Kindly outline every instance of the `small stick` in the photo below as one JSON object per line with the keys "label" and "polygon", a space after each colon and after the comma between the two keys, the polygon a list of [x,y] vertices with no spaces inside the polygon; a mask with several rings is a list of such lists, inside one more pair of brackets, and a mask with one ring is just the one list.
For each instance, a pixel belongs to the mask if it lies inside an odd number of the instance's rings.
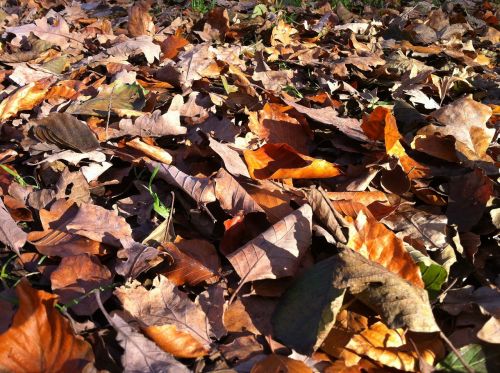
{"label": "small stick", "polygon": [[444,333],[440,330],[440,336],[442,339],[448,346],[457,357],[460,361],[465,369],[469,373],[475,373],[475,372],[468,364],[464,359],[460,353],[455,347],[450,340],[446,337]]}

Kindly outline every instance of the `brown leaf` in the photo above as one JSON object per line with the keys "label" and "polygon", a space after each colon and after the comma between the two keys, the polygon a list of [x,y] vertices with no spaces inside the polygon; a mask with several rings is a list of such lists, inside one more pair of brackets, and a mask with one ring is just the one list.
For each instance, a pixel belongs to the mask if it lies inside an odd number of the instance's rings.
{"label": "brown leaf", "polygon": [[270,103],[266,103],[263,109],[256,114],[250,113],[249,129],[261,139],[269,143],[286,143],[304,155],[309,153],[308,146],[311,139],[311,133],[306,123],[301,123],[295,118],[287,114],[291,107]]}
{"label": "brown leaf", "polygon": [[215,194],[221,206],[225,211],[234,216],[240,211],[246,214],[254,212],[263,212],[262,209],[246,191],[228,172],[223,169],[220,169],[214,179],[215,183]]}
{"label": "brown leaf", "polygon": [[209,137],[209,145],[211,149],[221,157],[228,172],[235,176],[241,176],[250,177],[248,170],[245,164],[240,157],[240,153],[232,149],[229,145],[221,143],[215,140],[211,137]]}
{"label": "brown leaf", "polygon": [[15,252],[19,255],[19,251],[24,245],[27,239],[27,234],[20,228],[17,225],[7,210],[1,198],[0,199],[0,242],[8,246]]}
{"label": "brown leaf", "polygon": [[359,141],[368,141],[369,139],[363,132],[361,128],[360,123],[357,119],[351,118],[343,118],[339,117],[337,112],[333,107],[315,108],[311,108],[301,105],[289,100],[283,100],[287,105],[291,106],[301,113],[318,122],[329,125],[334,127],[347,136]]}
{"label": "brown leaf", "polygon": [[454,177],[450,179],[449,187],[448,206],[446,212],[448,218],[449,224],[457,224],[459,231],[464,232],[468,231],[478,222],[485,211],[487,203],[493,193],[493,183],[483,171],[479,169],[475,170],[464,175]]}
{"label": "brown leaf", "polygon": [[75,117],[70,114],[64,113],[51,113],[46,117],[36,121],[37,124],[34,130],[35,136],[40,140],[45,142],[54,144],[62,148],[68,148],[82,152],[89,152],[98,148],[99,143],[95,136],[86,123],[80,121]]}
{"label": "brown leaf", "polygon": [[187,253],[181,250],[174,244],[168,242],[163,244],[163,248],[173,259],[173,263],[164,273],[165,276],[176,285],[181,285],[188,284],[194,286],[204,281],[212,281],[217,280],[219,276],[209,268],[202,262],[191,256]]}
{"label": "brown leaf", "polygon": [[[93,296],[82,297],[87,294],[93,290],[102,287],[108,287],[112,282],[112,274],[106,267],[102,265],[96,257],[85,254],[73,256],[64,257],[56,270],[50,274],[51,286],[54,292],[59,296],[62,303],[68,305],[78,315],[91,315],[99,308]],[[112,295],[109,289],[101,292],[101,298],[105,301]],[[77,304],[71,304],[72,301],[81,298]]]}
{"label": "brown leaf", "polygon": [[161,50],[163,54],[163,59],[174,59],[178,54],[180,49],[189,44],[189,41],[179,35],[170,35],[160,44]]}
{"label": "brown leaf", "polygon": [[69,323],[54,306],[56,301],[57,297],[46,292],[33,289],[27,280],[22,280],[15,290],[19,300],[19,307],[14,317],[12,325],[9,330],[0,335],[0,370],[7,372],[65,372],[69,371],[76,372],[82,372],[87,364],[93,363],[94,358],[91,346],[86,342],[73,334]]}
{"label": "brown leaf", "polygon": [[301,361],[291,359],[285,356],[273,354],[255,364],[250,372],[251,373],[311,373],[314,371]]}
{"label": "brown leaf", "polygon": [[225,308],[225,301],[224,297],[225,289],[219,282],[218,284],[210,285],[205,291],[200,294],[196,300],[196,303],[199,304],[202,309],[206,314],[210,324],[212,332],[217,339],[220,339],[228,333],[224,325],[223,320]]}
{"label": "brown leaf", "polygon": [[216,7],[206,14],[206,22],[204,25],[203,31],[197,32],[201,39],[205,41],[218,40],[223,41],[227,32],[229,31],[229,18],[228,13],[226,8],[220,7]]}
{"label": "brown leaf", "polygon": [[342,233],[340,222],[343,222],[341,215],[336,211],[323,190],[314,188],[308,192],[307,199],[312,208],[314,215],[338,241],[342,243],[348,242],[347,240],[343,232]]}
{"label": "brown leaf", "polygon": [[125,311],[140,322],[143,328],[168,325],[175,327],[175,329],[170,329],[171,333],[169,339],[162,342],[163,345],[172,344],[174,348],[178,338],[182,338],[183,343],[190,340],[195,347],[201,345],[203,350],[207,352],[210,344],[210,339],[209,335],[210,327],[205,313],[189,299],[187,295],[176,288],[174,284],[165,277],[160,275],[159,279],[154,280],[152,290],[148,290],[135,281],[128,285],[116,289],[114,293],[118,298],[122,304]]}
{"label": "brown leaf", "polygon": [[149,13],[151,5],[151,1],[140,1],[135,3],[129,8],[128,13],[128,25],[127,25],[129,34],[131,37],[135,37],[143,35],[154,35],[155,30],[155,26]]}
{"label": "brown leaf", "polygon": [[[479,157],[483,156],[488,148],[495,132],[494,128],[487,128],[486,123],[492,114],[492,109],[488,106],[475,101],[468,97],[466,97],[455,101],[448,105],[432,113],[431,116],[445,126],[440,126],[430,125],[420,130],[417,134],[429,134],[438,133],[442,136],[452,136],[460,143],[474,153]],[[459,151],[463,150],[461,146],[457,143],[456,147]]]}
{"label": "brown leaf", "polygon": [[120,313],[114,312],[112,316],[105,315],[109,322],[117,330],[117,340],[125,351],[121,359],[123,367],[128,371],[133,372],[143,372],[156,373],[160,372],[171,373],[187,373],[190,371],[185,366],[176,360],[170,355],[162,350],[153,342],[140,333],[137,328],[128,323]]}
{"label": "brown leaf", "polygon": [[256,335],[270,335],[272,332],[271,317],[275,309],[277,302],[276,298],[269,298],[254,296],[247,296],[238,298],[228,306],[224,313],[224,325],[230,333],[250,332]]}
{"label": "brown leaf", "polygon": [[299,153],[289,145],[285,144],[266,144],[256,151],[248,150],[244,151],[244,156],[251,177],[255,179],[275,179],[292,178],[296,179],[303,178],[328,178],[337,176],[341,174],[340,170],[336,165],[321,159],[315,159]]}
{"label": "brown leaf", "polygon": [[214,185],[209,179],[190,176],[181,171],[173,165],[167,165],[153,161],[146,161],[148,168],[151,172],[156,168],[159,167],[158,176],[170,184],[185,191],[189,195],[198,203],[208,203],[213,202],[216,200],[214,192]]}
{"label": "brown leaf", "polygon": [[[368,328],[352,335],[346,342],[338,339],[338,330],[334,329],[324,343],[323,348],[328,351],[334,348],[348,350],[382,364],[387,367],[390,367],[405,371],[414,372],[419,371],[419,357],[432,366],[437,359],[443,358],[445,352],[443,344],[437,335],[412,335],[406,336],[403,329],[389,329],[386,325],[381,322],[377,322]],[[418,349],[418,353],[410,340],[412,338]]]}
{"label": "brown leaf", "polygon": [[197,340],[188,333],[177,329],[175,325],[162,325],[158,326],[149,326],[144,329],[144,333],[157,344],[160,348],[176,357],[183,358],[196,358],[205,356],[207,352],[206,348]]}
{"label": "brown leaf", "polygon": [[312,211],[310,206],[306,204],[289,215],[227,257],[240,277],[242,283],[261,279],[274,278],[278,278],[294,275],[297,271],[300,260],[303,255],[309,248],[311,241],[311,229]]}
{"label": "brown leaf", "polygon": [[3,100],[0,104],[0,121],[4,121],[12,117],[17,115],[18,112],[32,109],[43,101],[52,81],[52,78],[47,78],[36,82],[30,83],[19,89]]}

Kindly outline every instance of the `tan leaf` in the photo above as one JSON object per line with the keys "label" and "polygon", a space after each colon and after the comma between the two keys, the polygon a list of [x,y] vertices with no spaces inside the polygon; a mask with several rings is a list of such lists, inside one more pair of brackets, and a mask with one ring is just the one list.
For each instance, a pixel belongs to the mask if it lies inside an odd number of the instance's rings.
{"label": "tan leaf", "polygon": [[484,325],[481,329],[477,334],[478,338],[486,342],[491,343],[500,344],[500,320],[495,317],[491,317]]}
{"label": "tan leaf", "polygon": [[479,158],[483,156],[488,148],[495,133],[495,129],[486,127],[486,123],[492,114],[492,109],[488,106],[475,101],[468,97],[464,97],[432,113],[432,117],[445,126],[428,125],[417,132],[418,135],[440,134],[442,136],[452,135],[457,141],[456,147],[460,152],[463,146],[475,153]]}
{"label": "tan leaf", "polygon": [[227,257],[240,277],[243,283],[260,279],[277,278],[294,275],[298,267],[301,258],[308,249],[311,242],[311,229],[312,211],[310,206],[306,204],[289,215]]}
{"label": "tan leaf", "polygon": [[19,307],[14,317],[11,327],[4,333],[0,335],[0,371],[16,373],[33,372],[83,372],[86,365],[93,362],[94,358],[91,346],[86,342],[73,334],[69,323],[54,306],[56,301],[57,297],[46,292],[33,289],[27,280],[23,280],[16,288],[16,293],[19,299]]}
{"label": "tan leaf", "polygon": [[244,156],[251,177],[255,179],[277,179],[290,178],[294,179],[309,178],[328,178],[340,175],[341,171],[336,165],[321,159],[316,159],[299,153],[287,144],[271,144],[269,143],[254,151],[250,150],[244,151]]}
{"label": "tan leaf", "polygon": [[411,256],[404,247],[403,241],[397,237],[392,231],[388,229],[381,223],[371,216],[368,216],[361,210],[349,226],[349,240],[346,245],[372,261],[380,264],[392,272],[397,274],[408,281],[419,287],[424,288],[424,284],[422,280],[419,267],[413,260]]}
{"label": "tan leaf", "polygon": [[129,34],[131,37],[135,37],[143,35],[154,35],[155,30],[155,26],[149,13],[151,5],[151,1],[140,1],[135,3],[129,8],[128,13],[128,25],[127,25]]}

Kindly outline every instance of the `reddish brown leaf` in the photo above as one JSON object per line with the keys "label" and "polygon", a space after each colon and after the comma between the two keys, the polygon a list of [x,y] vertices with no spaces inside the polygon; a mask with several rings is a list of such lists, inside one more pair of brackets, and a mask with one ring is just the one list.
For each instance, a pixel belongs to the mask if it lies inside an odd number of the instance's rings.
{"label": "reddish brown leaf", "polygon": [[252,368],[251,373],[311,373],[314,371],[304,363],[300,361],[291,359],[285,356],[273,354],[255,364]]}

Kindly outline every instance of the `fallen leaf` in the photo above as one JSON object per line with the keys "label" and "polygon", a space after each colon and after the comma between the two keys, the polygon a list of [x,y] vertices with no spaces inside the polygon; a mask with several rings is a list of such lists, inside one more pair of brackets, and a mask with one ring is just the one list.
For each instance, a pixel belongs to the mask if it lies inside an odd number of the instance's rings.
{"label": "fallen leaf", "polygon": [[156,58],[158,61],[160,58],[161,49],[159,45],[155,44],[151,36],[143,35],[117,44],[107,50],[108,53],[118,58],[122,58],[125,60],[130,56],[132,56],[143,53],[148,63],[152,64]]}
{"label": "fallen leaf", "polygon": [[[490,368],[498,368],[498,359],[499,355],[498,351],[492,353],[486,350],[483,346],[476,344],[471,344],[459,348],[458,351],[469,367],[473,369],[477,373],[486,373],[490,372]],[[450,352],[447,357],[436,366],[436,368],[448,372],[466,373],[468,371],[454,352]]]}
{"label": "fallen leaf", "polygon": [[337,166],[331,163],[321,159],[315,159],[299,153],[289,145],[285,144],[266,144],[259,149],[254,151],[248,150],[244,151],[244,157],[247,164],[250,176],[255,179],[277,179],[292,178],[296,179],[303,178],[328,178],[337,176],[342,173]]}
{"label": "fallen leaf", "polygon": [[16,116],[18,112],[26,110],[31,110],[42,102],[52,82],[52,78],[48,78],[36,82],[30,83],[21,88],[20,88],[3,100],[0,104],[0,120],[4,121],[12,117]]}
{"label": "fallen leaf", "polygon": [[298,121],[297,119],[287,114],[290,107],[277,104],[266,103],[263,109],[257,113],[258,118],[253,119],[254,115],[250,115],[249,127],[252,132],[261,139],[269,143],[286,143],[299,152],[303,154],[308,154],[308,147],[311,137],[310,131],[307,125]]}
{"label": "fallen leaf", "polygon": [[135,37],[143,35],[154,35],[155,31],[155,26],[149,13],[151,2],[149,1],[141,1],[135,3],[129,8],[128,13],[128,22],[127,26],[128,30],[130,36]]}
{"label": "fallen leaf", "polygon": [[0,197],[0,241],[4,244],[10,247],[15,253],[19,255],[21,249],[24,245],[27,239],[27,234],[18,226],[9,213],[6,208],[4,203]]}
{"label": "fallen leaf", "polygon": [[119,313],[115,312],[112,316],[105,315],[110,323],[117,330],[117,339],[124,351],[121,361],[124,368],[124,372],[130,373],[137,372],[144,372],[157,373],[161,372],[170,373],[189,373],[188,369],[169,354],[163,351],[153,342],[140,333],[137,328],[129,324]]}
{"label": "fallen leaf", "polygon": [[160,45],[163,54],[162,59],[174,59],[182,48],[189,44],[189,41],[182,37],[178,35],[169,35]]}
{"label": "fallen leaf", "polygon": [[333,286],[339,289],[345,289],[380,314],[384,322],[391,328],[407,328],[411,331],[432,333],[440,330],[434,319],[426,291],[414,285],[376,263],[365,258],[360,254],[346,248],[339,254],[327,260],[334,268]]}
{"label": "fallen leaf", "polygon": [[75,117],[66,113],[51,113],[48,116],[36,121],[36,126],[34,130],[35,135],[42,141],[55,144],[62,148],[67,148],[82,152],[89,152],[99,148],[99,143],[95,136],[88,126],[88,125],[80,121]]}
{"label": "fallen leaf", "polygon": [[[19,300],[19,307],[15,315],[11,326],[7,331],[0,335],[0,370],[8,372],[41,372],[45,371],[60,372],[66,371],[83,372],[87,365],[94,363],[94,356],[90,345],[72,332],[70,324],[58,311],[54,306],[58,297],[43,291],[33,289],[27,280],[23,279],[15,289]],[[29,345],[36,348],[28,348]]]}
{"label": "fallen leaf", "polygon": [[212,281],[217,280],[218,274],[204,264],[204,261],[200,261],[195,257],[190,256],[189,253],[184,251],[179,247],[174,244],[168,242],[163,244],[163,249],[173,258],[173,263],[164,273],[165,276],[176,285],[183,285],[186,283],[194,286],[204,281]]}
{"label": "fallen leaf", "polygon": [[[90,256],[87,254],[83,254],[63,258],[57,269],[50,274],[51,286],[55,293],[60,296],[60,301],[69,307],[78,315],[91,315],[98,309],[98,305],[95,301],[94,297],[83,297],[96,289],[109,287],[112,282],[112,274],[106,267],[99,263],[99,260],[94,256]],[[101,297],[105,302],[111,295],[110,289],[101,291]],[[79,301],[75,304],[71,303],[76,300]]]}
{"label": "fallen leaf", "polygon": [[[117,288],[114,292],[127,312],[141,323],[143,330],[151,331],[150,337],[160,339],[162,348],[180,352],[177,346],[178,338],[181,338],[180,342],[184,345],[193,347],[192,351],[206,354],[211,343],[209,333],[210,329],[208,321],[204,312],[190,300],[186,294],[180,291],[165,276],[161,276],[153,282],[153,288],[149,291],[143,287],[136,281],[128,285]],[[162,334],[161,329],[155,327],[164,327],[163,331],[168,331],[168,334]]]}
{"label": "fallen leaf", "polygon": [[300,361],[291,359],[285,356],[273,354],[255,364],[249,373],[311,373],[314,371],[304,363]]}
{"label": "fallen leaf", "polygon": [[301,353],[309,354],[319,348],[329,333],[335,321],[343,301],[345,290],[336,289],[332,285],[333,269],[327,261],[322,261],[303,273],[282,296],[274,313],[272,319],[274,335],[277,339]]}
{"label": "fallen leaf", "polygon": [[310,206],[306,204],[292,213],[252,240],[234,252],[226,256],[235,269],[241,279],[241,283],[269,278],[280,278],[286,276],[290,276],[296,273],[301,258],[309,247],[311,242],[311,229],[312,211]]}
{"label": "fallen leaf", "polygon": [[481,329],[477,334],[478,338],[485,342],[491,343],[500,344],[500,323],[499,319],[495,317],[491,317],[484,325]]}
{"label": "fallen leaf", "polygon": [[343,222],[342,216],[337,212],[327,197],[326,193],[320,189],[312,188],[308,194],[307,199],[312,208],[315,217],[325,226],[329,233],[342,243],[346,243],[347,239],[341,229],[340,222]]}

